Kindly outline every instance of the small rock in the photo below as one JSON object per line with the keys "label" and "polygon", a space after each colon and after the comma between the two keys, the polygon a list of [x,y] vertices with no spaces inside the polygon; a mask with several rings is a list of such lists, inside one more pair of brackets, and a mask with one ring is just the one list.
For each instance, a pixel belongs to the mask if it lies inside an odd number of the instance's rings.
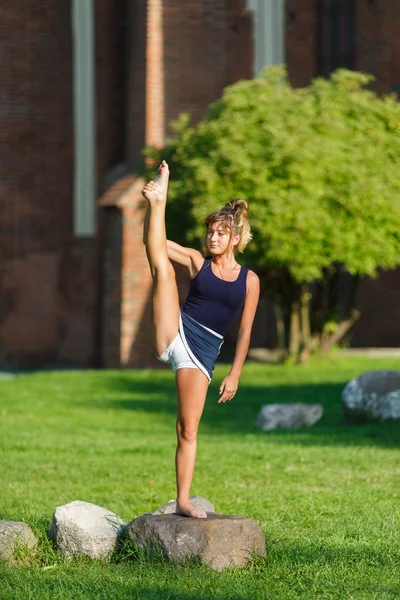
{"label": "small rock", "polygon": [[[202,510],[208,512],[215,512],[214,506],[207,500],[199,496],[195,496],[190,498],[191,502],[196,509]],[[157,509],[148,514],[154,515],[165,514],[171,514],[176,512],[176,500],[170,500],[169,502],[163,505]]]}
{"label": "small rock", "polygon": [[296,429],[313,425],[323,416],[323,409],[322,405],[318,404],[292,403],[294,404],[271,404],[263,405],[257,418],[256,426],[265,431],[273,430],[283,428]]}
{"label": "small rock", "polygon": [[82,501],[74,501],[55,509],[52,522],[48,532],[49,538],[54,540],[59,550],[66,555],[86,555],[92,558],[100,558],[105,557],[115,549],[118,537],[125,527],[126,523],[110,511],[97,505]]}
{"label": "small rock", "polygon": [[4,560],[11,561],[14,559],[14,554],[19,548],[33,550],[37,544],[37,540],[30,527],[25,522],[17,522],[4,520],[0,520],[0,558]]}
{"label": "small rock", "polygon": [[386,421],[390,419],[400,419],[400,371],[371,371],[365,373],[358,377],[353,379],[347,384],[342,393],[342,405],[346,415],[354,419],[359,420]]}
{"label": "small rock", "polygon": [[161,549],[165,557],[175,562],[181,563],[193,558],[197,558],[203,563],[219,571],[229,566],[246,566],[253,552],[262,556],[266,554],[265,540],[261,528],[256,521],[241,517],[209,513],[207,519],[190,518],[174,514],[154,515],[144,515],[133,520],[127,527],[128,533],[132,542],[151,553],[154,548]]}
{"label": "small rock", "polygon": [[0,371],[0,381],[4,380],[7,381],[14,379],[15,379],[15,375],[13,373],[2,371]]}

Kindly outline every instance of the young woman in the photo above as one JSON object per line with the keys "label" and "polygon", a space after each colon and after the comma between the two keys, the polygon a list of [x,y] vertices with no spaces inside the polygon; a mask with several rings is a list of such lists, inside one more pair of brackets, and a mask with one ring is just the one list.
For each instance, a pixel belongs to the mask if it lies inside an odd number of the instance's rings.
{"label": "young woman", "polygon": [[[157,177],[143,188],[143,195],[149,203],[144,226],[144,241],[153,281],[152,298],[152,341],[154,350],[160,361],[170,363],[176,375],[177,396],[178,400],[176,468],[177,496],[177,512],[183,515],[198,518],[206,518],[206,513],[195,508],[189,501],[189,497],[196,457],[197,433],[215,361],[223,341],[223,336],[237,315],[242,313],[234,360],[231,369],[221,384],[219,402],[225,402],[235,397],[242,368],[249,346],[251,330],[259,297],[259,280],[256,274],[236,262],[235,255],[237,251],[242,251],[251,238],[250,229],[247,217],[247,203],[243,200],[233,200],[206,219],[207,230],[204,246],[207,259],[197,250],[183,247],[166,239],[165,213],[169,175],[168,164],[163,160],[158,170]],[[191,287],[185,303],[180,311],[176,279],[171,260],[187,267],[191,278]]]}

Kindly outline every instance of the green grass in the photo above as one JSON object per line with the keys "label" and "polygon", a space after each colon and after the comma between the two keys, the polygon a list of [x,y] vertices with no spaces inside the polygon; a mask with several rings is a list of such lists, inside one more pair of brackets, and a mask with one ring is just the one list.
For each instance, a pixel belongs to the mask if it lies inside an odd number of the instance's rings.
{"label": "green grass", "polygon": [[[305,599],[399,599],[400,591],[399,509],[400,505],[400,428],[398,423],[351,425],[344,423],[339,396],[347,380],[369,369],[399,369],[399,361],[394,359],[339,359],[294,367],[246,364],[235,402],[217,405],[218,385],[228,368],[218,365],[201,424],[198,460],[192,494],[204,496],[214,503],[217,511],[256,518],[265,533],[269,557],[255,560],[248,570],[230,569],[220,573],[195,565],[178,566],[125,553],[108,561],[64,560],[52,547],[44,535],[56,506],[78,499],[102,505],[128,521],[174,498],[175,402],[174,380],[171,371],[85,371],[21,374],[13,380],[0,381],[0,519],[25,520],[40,538],[39,551],[30,563],[14,568],[0,565],[0,599],[112,599],[155,598],[229,600],[255,598],[276,600]],[[262,403],[297,401],[323,403],[324,419],[312,428],[298,431],[258,432],[253,425]]]}

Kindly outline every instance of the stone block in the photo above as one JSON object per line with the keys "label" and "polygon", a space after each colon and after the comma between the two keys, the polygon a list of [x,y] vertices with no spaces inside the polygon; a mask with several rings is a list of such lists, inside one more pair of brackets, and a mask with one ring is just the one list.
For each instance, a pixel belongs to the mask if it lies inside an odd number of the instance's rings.
{"label": "stone block", "polygon": [[271,404],[263,405],[261,409],[256,422],[256,426],[265,431],[273,430],[282,428],[295,429],[310,426],[320,420],[323,414],[323,406],[318,404],[294,403],[292,404]]}
{"label": "stone block", "polygon": [[17,522],[4,520],[0,520],[0,559],[8,561],[13,561],[15,552],[20,548],[22,549],[33,550],[37,544],[37,540],[30,527],[25,522]]}
{"label": "stone block", "polygon": [[383,422],[392,419],[400,419],[400,371],[371,371],[365,373],[358,377],[353,379],[347,384],[342,393],[342,404],[345,414],[352,419],[363,421],[378,421]]}
{"label": "stone block", "polygon": [[115,548],[119,534],[124,530],[125,523],[111,511],[91,503],[80,501],[74,501],[55,509],[52,522],[48,532],[48,537],[55,542],[59,551],[66,555],[86,555],[92,558],[100,558],[107,557]]}
{"label": "stone block", "polygon": [[261,556],[266,555],[266,548],[264,536],[261,528],[256,521],[247,518],[214,513],[207,513],[207,519],[189,518],[175,514],[153,515],[144,515],[133,520],[127,527],[129,536],[133,543],[151,554],[155,550],[161,551],[166,558],[178,563],[183,563],[193,558],[219,571],[227,567],[236,566],[245,567],[254,553]]}

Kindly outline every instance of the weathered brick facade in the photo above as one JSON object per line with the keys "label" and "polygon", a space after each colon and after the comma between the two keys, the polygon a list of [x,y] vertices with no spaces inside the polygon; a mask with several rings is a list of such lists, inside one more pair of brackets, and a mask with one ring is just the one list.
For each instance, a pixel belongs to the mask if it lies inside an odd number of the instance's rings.
{"label": "weathered brick facade", "polygon": [[[400,91],[400,4],[392,0],[342,0],[334,2],[330,0],[285,0],[286,16],[285,47],[287,65],[290,79],[294,86],[306,86],[312,78],[319,74],[319,55],[322,45],[321,34],[322,30],[329,36],[330,28],[336,28],[337,41],[336,52],[340,53],[344,35],[352,38],[353,61],[350,61],[355,69],[372,74],[377,79],[374,88],[382,94],[394,90]],[[335,5],[352,5],[353,17],[351,23],[345,23],[337,13],[334,22],[332,16]]]}
{"label": "weathered brick facade", "polygon": [[400,3],[390,0],[371,0],[367,2],[357,1],[356,22],[356,68],[374,75],[377,81],[374,87],[381,93],[387,93],[393,90],[400,92]]}
{"label": "weathered brick facade", "polygon": [[96,305],[96,240],[76,240],[72,235],[72,211],[71,198],[73,161],[72,146],[71,39],[69,25],[70,15],[69,2],[55,3],[51,1],[18,0],[0,7],[1,72],[1,146],[0,177],[1,185],[0,246],[0,365],[20,366],[70,362],[82,365],[94,364],[95,350],[92,315]]}
{"label": "weathered brick facade", "polygon": [[316,75],[317,67],[317,53],[318,21],[315,0],[286,0],[286,7],[285,59],[291,84],[297,87],[302,87],[308,85],[311,79]]}
{"label": "weathered brick facade", "polygon": [[[0,8],[1,89],[0,170],[0,368],[65,364],[88,366],[141,366],[154,363],[149,343],[149,276],[141,238],[143,210],[137,181],[133,175],[141,159],[141,150],[145,143],[162,144],[168,132],[168,124],[183,111],[190,112],[195,123],[227,84],[253,76],[253,15],[246,10],[246,0],[94,0],[95,11],[96,151],[98,195],[100,199],[96,237],[77,238],[73,231],[74,134],[73,127],[71,1],[55,2],[48,0],[16,0]],[[355,13],[354,40],[355,67],[375,74],[377,91],[400,90],[400,6],[391,0],[354,0]],[[352,340],[355,345],[398,345],[400,340],[400,274],[386,272],[380,280],[362,282],[359,301],[362,317],[353,329]],[[285,54],[291,83],[304,86],[318,73],[322,0],[285,0]],[[261,298],[253,341],[255,345],[274,344],[274,318],[265,296]],[[187,288],[187,278],[178,271],[178,280],[182,298]],[[228,335],[225,352],[229,353],[233,341]]]}

